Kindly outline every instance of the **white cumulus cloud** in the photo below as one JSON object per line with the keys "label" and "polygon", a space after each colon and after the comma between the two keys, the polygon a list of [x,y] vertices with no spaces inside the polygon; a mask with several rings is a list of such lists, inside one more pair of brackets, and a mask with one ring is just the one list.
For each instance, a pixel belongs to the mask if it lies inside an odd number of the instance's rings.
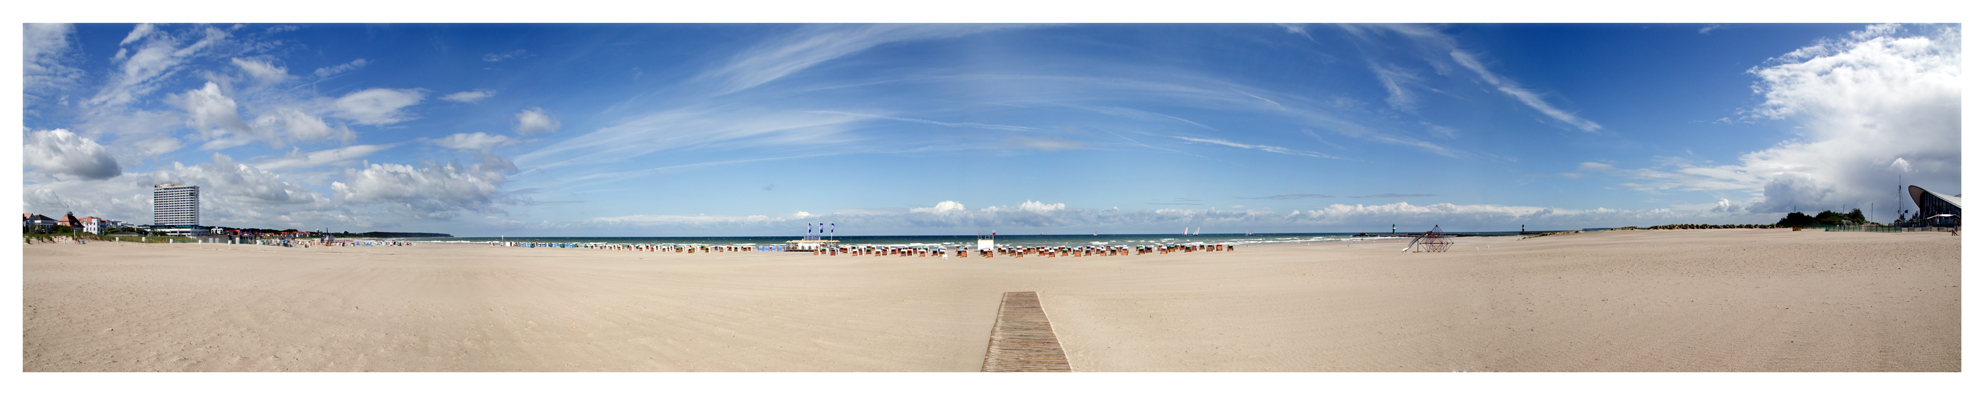
{"label": "white cumulus cloud", "polygon": [[276,66],[266,62],[248,59],[234,58],[230,61],[245,73],[255,80],[264,84],[279,82],[289,77],[286,68]]}
{"label": "white cumulus cloud", "polygon": [[202,87],[169,97],[167,101],[187,112],[187,124],[207,138],[217,138],[233,134],[247,134],[253,132],[239,115],[237,102],[216,84],[210,81]]}
{"label": "white cumulus cloud", "polygon": [[332,126],[319,117],[296,107],[280,107],[268,109],[254,118],[252,122],[245,122],[238,109],[241,105],[213,82],[208,82],[201,88],[170,96],[167,101],[187,112],[186,124],[211,141],[201,146],[206,149],[222,149],[261,140],[274,148],[291,141],[313,141],[336,140],[348,143],[355,139],[355,133],[343,125]]}
{"label": "white cumulus cloud", "polygon": [[921,208],[914,208],[910,210],[913,212],[939,214],[956,213],[962,212],[966,210],[965,206],[955,201],[945,201],[939,203],[933,207]]}
{"label": "white cumulus cloud", "polygon": [[560,123],[541,108],[532,107],[515,114],[516,122],[512,129],[522,135],[554,132],[560,127]]}
{"label": "white cumulus cloud", "polygon": [[400,214],[423,219],[444,219],[454,217],[462,211],[489,212],[500,211],[496,206],[502,202],[500,186],[506,181],[505,171],[515,171],[507,162],[499,160],[464,166],[458,163],[423,163],[419,165],[385,164],[370,164],[362,168],[346,170],[344,181],[332,183],[332,189],[340,201],[352,205],[380,205]]}
{"label": "white cumulus cloud", "polygon": [[23,158],[25,167],[53,174],[70,176],[90,180],[101,180],[117,176],[122,173],[122,168],[103,146],[86,137],[75,134],[65,129],[28,132],[23,149]]}
{"label": "white cumulus cloud", "polygon": [[440,138],[427,141],[434,145],[455,150],[473,152],[487,152],[495,148],[515,142],[516,140],[506,136],[485,134],[480,132],[474,133],[459,133]]}
{"label": "white cumulus cloud", "polygon": [[24,209],[33,212],[75,211],[80,215],[93,215],[138,223],[151,223],[150,186],[164,182],[201,186],[202,224],[230,226],[275,227],[306,227],[361,224],[365,221],[345,215],[323,195],[266,170],[236,162],[224,155],[215,152],[210,162],[193,165],[174,163],[146,173],[126,173],[101,181],[59,181],[38,183],[25,186]]}
{"label": "white cumulus cloud", "polygon": [[255,119],[253,126],[257,128],[258,134],[269,141],[273,146],[289,140],[304,141],[315,141],[334,140],[349,143],[355,139],[356,134],[344,125],[332,126],[319,117],[295,108],[277,108],[262,114]]}
{"label": "white cumulus cloud", "polygon": [[1744,112],[1744,121],[1789,121],[1797,124],[1798,137],[1740,157],[1737,164],[1699,167],[1683,161],[1665,160],[1663,166],[1619,173],[1642,181],[1625,185],[1642,189],[1731,190],[1750,192],[1757,198],[1747,209],[1756,213],[1864,208],[1871,212],[1894,212],[1897,181],[1954,194],[1960,192],[1961,45],[1957,27],[1876,25],[1840,38],[1830,39],[1785,54],[1748,71],[1758,79],[1752,89],[1764,98],[1762,103]]}
{"label": "white cumulus cloud", "polygon": [[374,88],[347,94],[334,100],[335,115],[359,124],[370,125],[385,125],[408,120],[414,118],[405,108],[419,103],[426,95],[419,89],[398,89]]}

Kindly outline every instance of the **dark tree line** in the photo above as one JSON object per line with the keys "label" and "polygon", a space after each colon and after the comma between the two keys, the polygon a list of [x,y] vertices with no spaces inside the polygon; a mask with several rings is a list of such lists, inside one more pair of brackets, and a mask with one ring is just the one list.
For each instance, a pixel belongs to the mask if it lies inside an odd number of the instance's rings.
{"label": "dark tree line", "polygon": [[1791,212],[1783,219],[1778,222],[1776,226],[1785,227],[1804,227],[1838,225],[1863,225],[1868,223],[1860,209],[1855,209],[1848,213],[1840,213],[1828,210],[1822,212],[1815,216],[1809,216],[1801,212]]}

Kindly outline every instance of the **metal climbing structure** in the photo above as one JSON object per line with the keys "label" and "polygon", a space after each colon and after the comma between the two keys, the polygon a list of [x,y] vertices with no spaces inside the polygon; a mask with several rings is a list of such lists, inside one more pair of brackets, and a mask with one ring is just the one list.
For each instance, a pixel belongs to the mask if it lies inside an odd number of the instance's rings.
{"label": "metal climbing structure", "polygon": [[1445,252],[1454,244],[1452,237],[1443,232],[1437,224],[1433,229],[1420,235],[1416,236],[1403,252]]}

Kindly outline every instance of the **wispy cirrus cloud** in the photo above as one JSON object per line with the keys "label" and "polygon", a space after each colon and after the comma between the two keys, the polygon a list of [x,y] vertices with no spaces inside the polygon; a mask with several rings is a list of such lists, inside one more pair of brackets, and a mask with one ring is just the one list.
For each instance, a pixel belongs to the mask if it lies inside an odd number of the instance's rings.
{"label": "wispy cirrus cloud", "polygon": [[60,97],[59,92],[72,88],[79,84],[86,75],[82,70],[72,65],[77,59],[77,44],[74,40],[75,27],[68,24],[44,24],[32,23],[24,25],[23,46],[24,51],[22,84],[25,104],[31,108]]}
{"label": "wispy cirrus cloud", "polygon": [[1465,68],[1473,71],[1485,81],[1503,93],[1516,99],[1520,102],[1552,118],[1587,132],[1594,132],[1602,128],[1599,124],[1582,118],[1560,109],[1544,100],[1536,93],[1522,87],[1514,81],[1498,75],[1490,71],[1476,59],[1474,55],[1463,50],[1455,49],[1449,52],[1453,59]]}
{"label": "wispy cirrus cloud", "polygon": [[481,59],[486,62],[500,62],[512,59],[523,58],[531,56],[531,54],[525,50],[521,49],[511,51],[485,54]]}
{"label": "wispy cirrus cloud", "polygon": [[312,168],[322,166],[354,163],[360,159],[371,154],[398,146],[399,142],[393,144],[357,145],[310,152],[295,152],[279,157],[264,160],[249,164],[257,168],[272,172]]}
{"label": "wispy cirrus cloud", "polygon": [[1280,200],[1315,199],[1330,198],[1337,197],[1332,195],[1316,194],[1280,194],[1276,195],[1263,197],[1243,197],[1240,199],[1257,199]]}
{"label": "wispy cirrus cloud", "polygon": [[[177,37],[160,30],[150,24],[140,24],[121,42],[118,54],[114,59],[118,73],[111,75],[109,82],[86,103],[95,106],[116,106],[129,103],[160,88],[161,80],[178,72],[187,61],[226,40],[229,34],[211,26],[186,32]],[[188,40],[194,41],[181,47],[180,43]],[[137,43],[136,49],[126,47]]]}
{"label": "wispy cirrus cloud", "polygon": [[[1661,166],[1635,169],[1622,169],[1608,163],[1581,162],[1577,171],[1637,179],[1641,181],[1623,183],[1619,185],[1644,192],[1687,191],[1714,191],[1735,190],[1762,193],[1764,177],[1751,173],[1751,169],[1733,165],[1709,166],[1699,166],[1681,158],[1656,156],[1655,160]],[[1566,175],[1571,178],[1577,178],[1582,176]]]}
{"label": "wispy cirrus cloud", "polygon": [[716,94],[725,94],[747,89],[776,80],[827,61],[890,43],[955,37],[1015,27],[1011,25],[940,24],[922,25],[905,25],[886,24],[852,26],[830,25],[811,25],[802,27],[782,37],[766,41],[739,54],[731,61],[704,74],[702,78],[717,82]]}
{"label": "wispy cirrus cloud", "polygon": [[1279,102],[1271,99],[1243,91],[1238,89],[1233,89],[1234,92],[1263,102],[1271,106],[1276,109],[1283,110],[1287,110],[1287,107],[1283,105]]}
{"label": "wispy cirrus cloud", "polygon": [[1006,131],[1047,131],[1044,129],[1024,126],[989,124],[965,122],[946,122],[922,119],[908,118],[837,111],[809,111],[817,113],[837,114],[879,119],[953,127],[964,127]]}
{"label": "wispy cirrus cloud", "polygon": [[[531,181],[531,185],[547,188],[553,188],[567,190],[612,183],[639,177],[647,177],[679,173],[692,170],[761,162],[771,162],[844,155],[848,153],[830,152],[823,153],[774,157],[762,157],[739,159],[734,159],[678,164],[609,172],[590,172],[581,176],[546,180],[541,179]],[[552,167],[537,167],[529,170],[544,170]]]}
{"label": "wispy cirrus cloud", "polygon": [[854,115],[797,111],[767,111],[763,109],[731,107],[716,108],[698,107],[668,110],[644,115],[552,144],[517,157],[526,172],[553,167],[617,162],[658,152],[688,150],[712,146],[731,149],[772,146],[818,146],[846,141],[849,137],[841,134],[853,127],[853,123],[872,118]]}
{"label": "wispy cirrus cloud", "polygon": [[440,98],[444,100],[463,103],[475,103],[488,98],[494,96],[495,92],[488,90],[474,90],[452,93]]}
{"label": "wispy cirrus cloud", "polygon": [[1117,106],[1103,106],[1099,107],[1087,106],[1071,105],[1071,107],[1079,108],[1104,114],[1122,116],[1141,119],[1159,120],[1163,120],[1167,119],[1187,124],[1208,130],[1215,131],[1219,131],[1219,129],[1187,119],[1170,115]]}
{"label": "wispy cirrus cloud", "polygon": [[269,62],[251,59],[233,58],[230,62],[256,81],[265,84],[280,82],[290,77],[287,73],[286,68],[274,65]]}
{"label": "wispy cirrus cloud", "polygon": [[319,78],[325,78],[354,71],[362,68],[372,63],[365,59],[360,58],[349,62],[337,65],[322,67],[315,70],[311,73]]}
{"label": "wispy cirrus cloud", "polygon": [[1376,74],[1388,93],[1386,101],[1391,107],[1399,111],[1412,112],[1416,110],[1416,98],[1411,89],[1420,84],[1420,76],[1393,65],[1381,65],[1373,61],[1369,63],[1369,68]]}
{"label": "wispy cirrus cloud", "polygon": [[1272,153],[1334,159],[1342,159],[1337,157],[1331,156],[1309,151],[1298,150],[1275,146],[1237,143],[1220,139],[1213,139],[1197,138],[1181,136],[1172,136],[1173,138],[1193,142],[1219,145],[1237,148],[1257,150]]}
{"label": "wispy cirrus cloud", "polygon": [[1006,141],[1007,146],[1024,149],[1052,152],[1056,151],[1080,149],[1096,145],[1096,143],[1085,141],[1046,137],[1018,136],[1007,136]]}
{"label": "wispy cirrus cloud", "polygon": [[1385,194],[1379,194],[1359,196],[1349,196],[1352,198],[1402,198],[1425,197],[1432,197],[1438,195],[1430,194],[1409,194],[1387,193]]}
{"label": "wispy cirrus cloud", "polygon": [[1186,198],[1174,198],[1173,200],[1166,202],[1156,202],[1144,203],[1150,205],[1165,205],[1188,206],[1202,206],[1207,205],[1198,199]]}
{"label": "wispy cirrus cloud", "polygon": [[[1582,131],[1595,132],[1603,127],[1598,123],[1579,117],[1543,99],[1542,95],[1522,86],[1519,82],[1494,72],[1480,60],[1477,54],[1462,49],[1457,40],[1431,26],[1404,24],[1375,24],[1369,25],[1349,24],[1339,25],[1354,36],[1366,41],[1373,41],[1381,31],[1394,33],[1412,40],[1425,57],[1424,60],[1437,69],[1449,68],[1448,61],[1470,71],[1499,92],[1551,118]],[[1373,70],[1391,91],[1401,80],[1398,70],[1372,66]],[[1410,103],[1409,96],[1399,101]],[[1399,92],[1407,91],[1400,87]]]}
{"label": "wispy cirrus cloud", "polygon": [[1307,26],[1301,24],[1281,23],[1276,25],[1283,28],[1287,33],[1299,35],[1312,42],[1317,42],[1313,36],[1311,36],[1307,30]]}

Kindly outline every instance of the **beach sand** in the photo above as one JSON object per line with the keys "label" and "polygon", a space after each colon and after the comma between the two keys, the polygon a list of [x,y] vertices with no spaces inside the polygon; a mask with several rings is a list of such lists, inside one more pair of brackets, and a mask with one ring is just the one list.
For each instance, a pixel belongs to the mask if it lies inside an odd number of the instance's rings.
{"label": "beach sand", "polygon": [[1075,371],[1956,371],[1960,369],[1960,238],[1938,233],[1899,234],[1775,230],[1595,231],[1520,240],[1514,237],[1463,238],[1447,253],[1400,253],[1403,241],[1249,245],[1235,251],[1071,258],[928,258],[824,256],[769,252],[685,254],[427,244],[409,247],[284,248],[224,245],[39,244],[24,246],[24,371],[979,371],[1003,291],[1036,291]]}

